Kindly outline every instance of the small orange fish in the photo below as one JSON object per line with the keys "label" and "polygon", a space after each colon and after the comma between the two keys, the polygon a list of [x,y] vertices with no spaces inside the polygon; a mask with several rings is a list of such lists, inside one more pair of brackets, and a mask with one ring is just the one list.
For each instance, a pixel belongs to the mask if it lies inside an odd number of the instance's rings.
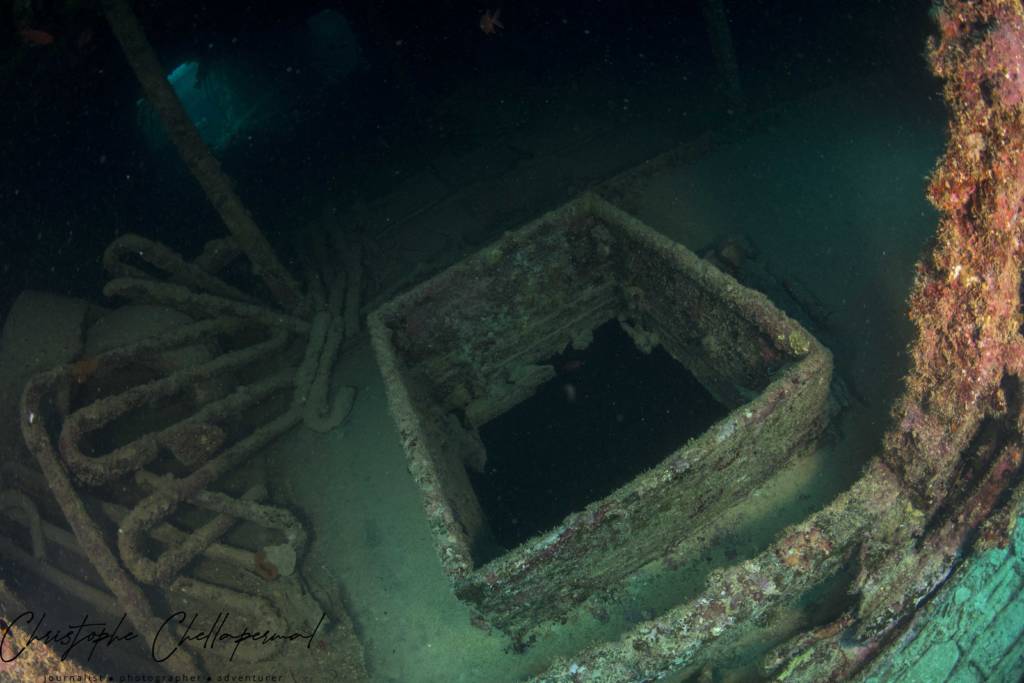
{"label": "small orange fish", "polygon": [[94,375],[99,365],[98,359],[94,356],[86,356],[71,364],[70,371],[71,376],[77,384],[84,384]]}
{"label": "small orange fish", "polygon": [[19,34],[25,44],[31,47],[42,47],[52,45],[55,41],[55,37],[49,32],[37,29],[25,28],[19,30]]}
{"label": "small orange fish", "polygon": [[90,45],[94,38],[94,33],[92,29],[87,27],[79,34],[76,43],[79,48],[84,48]]}
{"label": "small orange fish", "polygon": [[487,10],[481,15],[479,25],[482,32],[488,35],[495,35],[498,28],[505,28],[500,19],[501,8],[494,10]]}
{"label": "small orange fish", "polygon": [[254,555],[254,565],[256,572],[267,581],[272,581],[278,578],[279,574],[279,570],[266,556],[263,550],[259,550]]}
{"label": "small orange fish", "polygon": [[576,372],[582,369],[585,365],[585,361],[581,359],[574,359],[563,362],[558,371],[563,374]]}

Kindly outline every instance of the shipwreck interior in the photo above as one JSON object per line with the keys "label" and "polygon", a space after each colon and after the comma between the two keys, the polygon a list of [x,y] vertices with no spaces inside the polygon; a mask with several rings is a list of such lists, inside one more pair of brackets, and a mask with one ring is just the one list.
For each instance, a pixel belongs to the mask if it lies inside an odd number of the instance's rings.
{"label": "shipwreck interior", "polygon": [[593,331],[593,341],[583,350],[568,349],[542,362],[554,368],[557,375],[538,387],[533,395],[480,427],[480,438],[488,455],[483,473],[468,472],[496,542],[507,549],[553,527],[568,514],[602,498],[659,462],[687,441],[700,435],[727,412],[689,371],[679,364],[659,345],[644,355],[617,323],[604,323]]}
{"label": "shipwreck interior", "polygon": [[294,1],[285,6],[129,0],[58,4],[27,0],[0,9],[0,83],[20,96],[0,110],[0,314],[0,681],[56,676],[221,676],[386,683],[478,682],[1017,681],[1024,670],[1024,514],[1022,282],[1024,267],[1024,7],[1019,0],[941,0],[831,8],[810,0],[750,4],[726,0],[511,4]]}
{"label": "shipwreck interior", "polygon": [[[487,620],[522,641],[541,623],[557,618],[698,534],[716,517],[799,455],[813,450],[829,418],[832,354],[763,297],[595,195],[586,195],[539,218],[384,305],[370,316],[369,326],[393,413],[405,438],[411,471],[422,491],[441,557],[461,596],[475,604]],[[697,387],[721,417],[691,431],[691,439],[616,441],[606,432],[596,435],[615,458],[631,459],[638,474],[573,508],[570,495],[559,502],[567,516],[535,529],[528,541],[492,558],[480,550],[503,540],[467,472],[498,478],[479,428],[512,416],[543,393],[545,384],[558,377],[560,366],[541,363],[555,352],[590,350],[608,325],[616,327],[637,355],[650,357],[657,348]],[[655,449],[650,465],[630,455],[640,443]],[[515,442],[520,450],[533,447],[530,436]],[[548,459],[566,459],[571,451],[565,448]],[[645,382],[644,391],[655,392],[657,386]],[[690,416],[679,410],[676,423]],[[626,399],[615,393],[608,402]]]}

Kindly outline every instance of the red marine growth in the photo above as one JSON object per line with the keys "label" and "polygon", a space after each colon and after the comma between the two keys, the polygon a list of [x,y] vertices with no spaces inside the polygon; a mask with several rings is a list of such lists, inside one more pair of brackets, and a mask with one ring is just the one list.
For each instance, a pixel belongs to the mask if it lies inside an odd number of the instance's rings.
{"label": "red marine growth", "polygon": [[1006,413],[1007,390],[1024,374],[1024,346],[1021,335],[1022,203],[1024,199],[1024,15],[1020,0],[946,0],[933,6],[940,36],[929,43],[929,56],[934,72],[945,81],[944,95],[949,109],[949,145],[931,179],[927,195],[941,213],[936,246],[931,258],[919,264],[909,312],[917,328],[917,338],[911,350],[913,365],[904,396],[896,407],[896,426],[887,437],[886,460],[931,510],[946,497],[960,464],[961,455],[985,417]]}

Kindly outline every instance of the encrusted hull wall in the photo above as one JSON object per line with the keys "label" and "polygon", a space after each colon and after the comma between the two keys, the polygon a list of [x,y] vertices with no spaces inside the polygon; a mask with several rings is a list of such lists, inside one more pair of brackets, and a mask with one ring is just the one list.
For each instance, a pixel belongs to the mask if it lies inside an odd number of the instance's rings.
{"label": "encrusted hull wall", "polygon": [[[538,220],[380,309],[370,320],[371,331],[413,474],[422,490],[441,559],[459,594],[503,630],[519,635],[548,620],[559,619],[594,592],[608,588],[703,526],[812,444],[825,426],[832,365],[831,354],[762,296],[748,290],[683,248],[600,200],[586,196]],[[596,325],[617,317],[642,350],[660,344],[695,375],[731,411],[727,417],[612,494],[567,517],[561,524],[480,567],[475,564],[470,549],[484,522],[462,467],[474,458],[461,455],[474,440],[464,434],[532,394],[552,373],[542,360],[572,344],[583,344]]]}

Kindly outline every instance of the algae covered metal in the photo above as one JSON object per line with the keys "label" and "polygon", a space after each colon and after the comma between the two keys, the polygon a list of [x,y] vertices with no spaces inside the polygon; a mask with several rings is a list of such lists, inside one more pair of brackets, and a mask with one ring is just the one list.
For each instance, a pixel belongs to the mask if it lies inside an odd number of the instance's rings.
{"label": "algae covered metal", "polygon": [[[810,449],[826,425],[832,361],[830,352],[759,293],[747,289],[683,247],[593,195],[585,195],[523,227],[383,306],[368,319],[372,338],[413,477],[420,487],[439,556],[458,594],[502,630],[519,637],[540,623],[559,618],[595,592],[607,589],[695,533],[796,456]],[[489,533],[488,522],[467,470],[485,470],[488,456],[479,428],[531,396],[556,373],[547,360],[567,348],[585,349],[598,325],[616,320],[642,352],[661,347],[690,372],[729,413],[699,436],[679,445],[659,463],[607,495],[568,515],[561,523],[496,556],[485,557],[477,550]]]}

